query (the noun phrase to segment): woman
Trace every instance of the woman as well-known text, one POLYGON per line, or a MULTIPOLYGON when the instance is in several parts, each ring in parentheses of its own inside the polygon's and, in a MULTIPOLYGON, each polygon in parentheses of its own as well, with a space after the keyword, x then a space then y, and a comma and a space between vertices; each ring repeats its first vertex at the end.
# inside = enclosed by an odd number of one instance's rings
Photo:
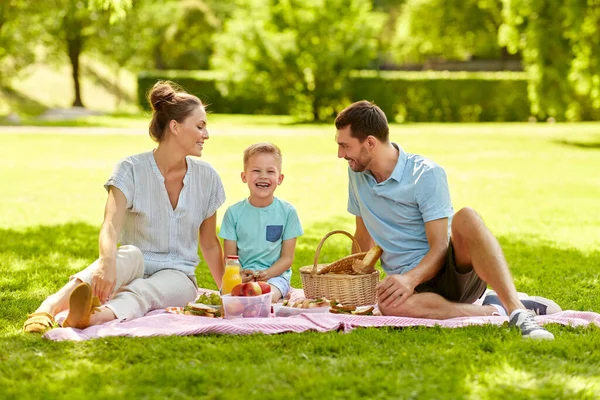
POLYGON ((48 297, 23 325, 26 332, 42 332, 54 325, 54 315, 68 308, 69 312, 63 323, 64 327, 83 328, 116 319, 129 320, 143 316, 150 310, 173 306, 183 306, 196 298, 197 290, 195 268, 198 263, 198 234, 201 250, 213 277, 219 286, 224 270, 222 249, 216 234, 216 211, 224 202, 225 196, 221 180, 213 168, 206 163, 188 156, 201 156, 205 140, 209 139, 205 107, 198 98, 185 92, 170 82, 158 82, 148 95, 153 112, 149 135, 159 144, 155 150, 128 157, 118 163, 105 186, 108 192, 104 219, 99 236, 99 258, 86 269, 72 276, 67 284, 56 293, 48 297), (122 246, 116 247, 118 239, 122 246))

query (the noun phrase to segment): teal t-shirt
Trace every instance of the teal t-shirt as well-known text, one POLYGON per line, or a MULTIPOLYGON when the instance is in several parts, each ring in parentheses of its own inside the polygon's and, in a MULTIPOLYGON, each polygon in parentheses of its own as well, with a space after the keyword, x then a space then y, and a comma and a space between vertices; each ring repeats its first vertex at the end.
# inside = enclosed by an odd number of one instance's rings
MULTIPOLYGON (((292 205, 275 197, 273 203, 266 207, 255 207, 246 199, 239 202, 229 207, 224 216, 219 235, 223 239, 236 241, 239 259, 243 269, 260 270, 266 270, 280 258, 283 241, 301 236, 303 232, 296 210, 292 205)), ((289 280, 291 276, 291 269, 287 269, 281 276, 289 280)))

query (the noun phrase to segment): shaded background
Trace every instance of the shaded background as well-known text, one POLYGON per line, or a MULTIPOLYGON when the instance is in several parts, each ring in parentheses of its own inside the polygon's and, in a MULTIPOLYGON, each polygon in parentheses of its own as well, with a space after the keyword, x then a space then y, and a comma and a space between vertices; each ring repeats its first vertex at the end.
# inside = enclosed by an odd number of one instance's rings
POLYGON ((360 99, 375 100, 395 122, 552 121, 597 120, 600 116, 600 34, 600 5, 594 0, 351 0, 53 0, 46 1, 6 0, 0 2, 0 112, 5 123, 18 123, 21 117, 44 115, 50 108, 77 106, 97 111, 136 113, 147 106, 143 94, 158 78, 174 79, 212 105, 213 113, 288 114, 300 121, 329 121, 348 102, 360 99))

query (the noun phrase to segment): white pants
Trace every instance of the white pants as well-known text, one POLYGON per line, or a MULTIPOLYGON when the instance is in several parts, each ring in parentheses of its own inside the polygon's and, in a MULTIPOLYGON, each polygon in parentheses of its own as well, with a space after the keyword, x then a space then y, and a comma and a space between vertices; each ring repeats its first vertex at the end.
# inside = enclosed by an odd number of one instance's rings
MULTIPOLYGON (((130 245, 118 247, 116 262, 116 281, 112 299, 103 305, 111 309, 119 320, 129 320, 141 317, 151 310, 160 309, 171 306, 185 306, 189 302, 194 301, 197 295, 197 285, 193 277, 188 276, 183 272, 172 269, 167 269, 159 271, 150 276, 144 276, 144 260, 141 252, 137 247, 130 245)), ((70 277, 91 284, 93 272, 98 268, 99 260, 97 260, 82 271, 70 277)))

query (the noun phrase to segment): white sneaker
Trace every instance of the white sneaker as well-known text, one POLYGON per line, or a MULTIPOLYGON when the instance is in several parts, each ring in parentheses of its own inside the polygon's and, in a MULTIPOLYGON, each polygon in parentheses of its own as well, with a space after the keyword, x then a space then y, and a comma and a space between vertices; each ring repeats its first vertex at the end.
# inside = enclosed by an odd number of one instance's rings
POLYGON ((555 302, 549 299, 539 296, 527 296, 529 297, 520 301, 528 308, 535 311, 537 315, 548 315, 560 312, 562 311, 561 307, 555 302), (525 302, 531 302, 529 307, 525 302), (539 308, 541 304, 543 307, 539 308))
MULTIPOLYGON (((531 310, 537 315, 548 315, 560 312, 562 311, 561 307, 558 304, 551 300, 543 297, 537 296, 527 296, 527 298, 521 298, 520 301, 524 305, 526 309, 531 310)), ((491 292, 483 299, 482 305, 495 305, 499 306, 504 307, 499 298, 495 292, 491 292)))
POLYGON ((510 319, 509 326, 513 326, 518 327, 521 331, 523 338, 537 339, 552 340, 554 339, 554 335, 538 324, 534 319, 535 313, 530 310, 516 310, 510 319))

